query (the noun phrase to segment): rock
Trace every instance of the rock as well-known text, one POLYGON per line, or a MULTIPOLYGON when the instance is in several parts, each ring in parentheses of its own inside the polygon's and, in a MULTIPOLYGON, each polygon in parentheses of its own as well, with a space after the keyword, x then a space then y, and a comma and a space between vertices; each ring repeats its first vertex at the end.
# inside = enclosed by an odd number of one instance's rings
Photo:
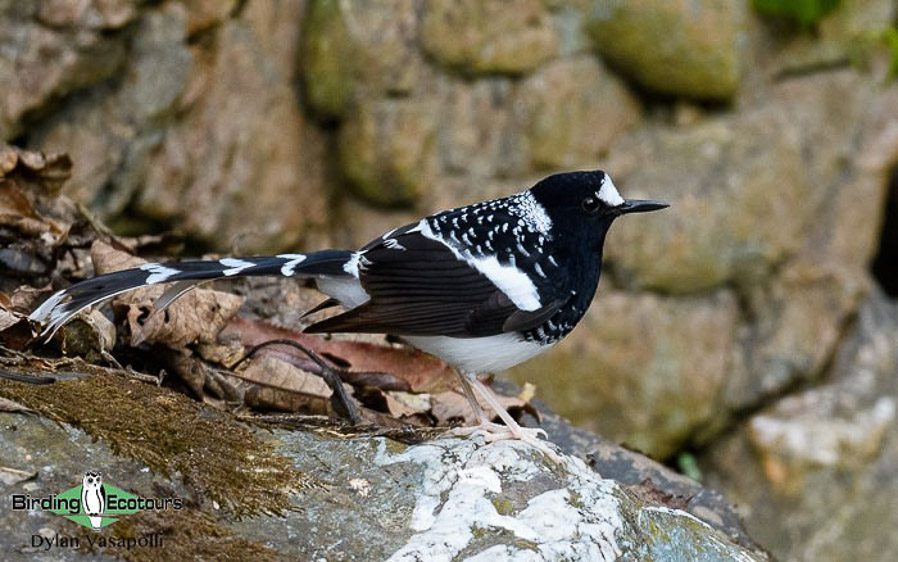
POLYGON ((580 326, 555 349, 515 368, 510 374, 517 383, 531 382, 537 386, 537 395, 576 425, 594 430, 615 442, 621 442, 652 457, 663 459, 680 449, 696 431, 721 415, 720 400, 733 353, 738 317, 738 307, 733 294, 723 291, 711 299, 663 299, 650 294, 630 295, 602 288, 580 326))
POLYGON ((193 67, 193 58, 186 44, 186 13, 179 4, 170 4, 160 10, 148 12, 136 26, 127 76, 116 83, 95 89, 72 101, 32 131, 30 145, 40 148, 68 150, 78 163, 65 192, 73 198, 90 205, 101 217, 110 218, 123 211, 143 182, 150 150, 158 147, 162 134, 158 128, 175 109, 186 88, 189 75, 193 67))
POLYGON ((341 170, 352 189, 360 196, 370 202, 384 206, 408 205, 416 200, 427 187, 434 174, 437 115, 437 101, 432 99, 361 100, 349 112, 339 134, 339 153, 341 170))
POLYGON ((244 15, 208 32, 218 41, 200 41, 188 46, 189 14, 181 4, 170 2, 158 9, 148 10, 138 22, 125 78, 73 100, 29 136, 30 144, 46 148, 65 146, 79 163, 66 191, 76 199, 87 202, 108 221, 128 209, 142 218, 167 223, 191 216, 182 226, 189 235, 207 241, 211 246, 233 248, 237 240, 244 251, 290 247, 322 221, 324 139, 301 114, 292 88, 295 74, 292 45, 297 46, 300 6, 286 2, 245 9, 244 15), (247 185, 258 186, 252 193, 253 205, 244 204, 247 185), (204 209, 204 213, 189 212, 198 206, 204 209))
POLYGON ((158 149, 154 150, 148 164, 145 187, 136 202, 136 210, 156 220, 179 221, 187 232, 216 246, 232 248, 237 244, 245 251, 292 247, 307 232, 323 220, 323 163, 324 141, 300 113, 288 77, 281 74, 267 55, 254 28, 244 20, 230 20, 218 30, 218 40, 215 47, 200 43, 192 49, 196 65, 182 103, 183 116, 167 130, 158 149))
POLYGON ((588 33, 586 24, 592 4, 590 0, 543 0, 549 8, 552 14, 557 31, 559 46, 559 55, 564 58, 594 51, 593 43, 588 33))
MULTIPOLYGON (((547 432, 549 440, 556 444, 566 454, 587 460, 590 466, 606 478, 615 480, 638 495, 644 495, 652 490, 652 495, 680 508, 709 523, 744 547, 757 550, 756 546, 744 531, 735 510, 722 495, 654 461, 587 430, 572 426, 570 422, 554 413, 548 405, 538 400, 535 405, 540 413, 539 426, 547 432)), ((300 329, 309 322, 299 316, 320 301, 320 296, 301 288, 289 279, 283 279, 273 285, 271 279, 257 278, 236 279, 234 291, 248 296, 241 313, 262 318, 281 326, 300 329)), ((522 389, 508 380, 495 379, 492 386, 503 396, 519 396, 522 389)), ((536 420, 529 416, 522 418, 521 423, 536 427, 536 420)), ((369 336, 371 341, 381 340, 382 336, 369 336)), ((394 225, 409 221, 397 220, 394 225)))
MULTIPOLYGON (((495 181, 494 177, 517 176, 528 168, 527 156, 523 148, 522 136, 514 122, 513 109, 517 96, 514 82, 509 77, 486 77, 472 82, 446 78, 440 82, 440 103, 444 110, 438 130, 438 144, 442 168, 446 174, 475 185, 495 181)), ((457 194, 456 189, 450 189, 449 194, 457 194)))
POLYGON ((893 154, 898 154, 896 137, 877 115, 890 114, 898 98, 893 93, 869 91, 860 76, 848 70, 788 80, 776 87, 779 102, 743 112, 734 120, 705 119, 690 127, 642 133, 622 143, 627 155, 614 158, 623 192, 628 196, 658 196, 672 200, 672 210, 647 221, 624 220, 613 228, 607 247, 607 269, 619 285, 671 292, 710 290, 728 282, 737 289, 745 311, 738 333, 737 354, 727 377, 726 407, 736 411, 751 407, 795 384, 818 377, 838 345, 846 325, 869 286, 867 264, 875 251, 881 207, 893 154), (628 185, 640 186, 640 192, 630 192, 628 185))
POLYGON ((731 98, 738 88, 740 75, 740 43, 746 8, 743 2, 721 2, 717 0, 678 0, 673 2, 661 0, 636 0, 624 2, 602 2, 591 14, 588 26, 599 52, 619 69, 645 88, 664 94, 689 98, 721 100, 731 98))
MULTIPOLYGON (((509 441, 486 446, 479 440, 444 438, 406 448, 380 438, 334 439, 299 431, 274 430, 270 438, 277 453, 293 461, 296 471, 308 478, 326 479, 328 487, 312 486, 290 493, 296 508, 277 516, 261 514, 239 520, 207 499, 190 502, 187 515, 169 510, 162 513, 168 521, 182 521, 189 532, 166 531, 164 547, 168 552, 182 550, 184 543, 203 544, 214 554, 248 552, 252 547, 266 557, 274 550, 284 557, 314 558, 324 552, 331 558, 462 560, 492 557, 499 559, 558 560, 645 559, 768 560, 763 553, 743 547, 691 514, 632 494, 612 480, 603 479, 578 459, 565 456, 556 465, 528 446, 509 441), (214 543, 205 545, 210 535, 216 537, 214 543), (207 522, 195 527, 195 519, 207 522)), ((90 450, 91 468, 102 470, 106 482, 146 497, 196 498, 193 484, 162 475, 126 455, 112 453, 108 444, 70 426, 53 423, 36 416, 0 413, 3 446, 17 466, 37 468, 37 479, 6 486, 5 493, 21 493, 25 485, 32 495, 58 493, 76 484, 84 470, 84 451, 90 450)), ((76 535, 78 527, 42 510, 28 516, 7 510, 0 522, 5 531, 0 540, 0 552, 14 553, 29 543, 29 535, 48 525, 62 536, 76 535)), ((103 532, 103 536, 120 537, 138 520, 147 526, 146 513, 126 515, 103 532)), ((160 532, 158 521, 148 531, 160 532)))
POLYGON ((544 4, 539 0, 523 0, 511 5, 502 0, 464 0, 460 1, 442 1, 425 3, 421 24, 420 35, 423 49, 441 64, 474 74, 494 73, 520 74, 530 71, 557 54, 559 46, 552 19, 544 4))
POLYGON ((307 13, 304 25, 304 35, 301 54, 301 64, 306 102, 321 116, 335 118, 342 115, 352 98, 354 91, 353 75, 355 70, 353 62, 354 51, 346 20, 342 17, 341 9, 349 3, 324 0, 311 0, 307 8, 307 13))
MULTIPOLYGON (((415 470, 410 497, 415 504, 404 522, 413 533, 402 541, 389 560, 454 559, 459 556, 469 560, 520 560, 522 556, 535 560, 609 560, 628 557, 664 559, 665 555, 688 558, 700 555, 722 560, 739 555, 760 559, 718 535, 721 544, 706 535, 711 527, 681 511, 661 506, 651 506, 620 493, 620 488, 611 481, 601 479, 578 460, 567 456, 559 466, 550 467, 531 450, 516 443, 506 442, 482 448, 455 440, 439 440, 391 454, 381 444, 373 461, 382 470, 415 470)), ((372 505, 378 513, 377 498, 359 502, 372 505)), ((372 492, 377 492, 377 480, 372 483, 372 492)))
MULTIPOLYGON (((534 404, 540 413, 539 427, 544 428, 552 442, 556 444, 567 454, 584 459, 602 476, 617 481, 637 493, 642 493, 647 488, 653 488, 661 497, 667 497, 670 503, 678 503, 680 508, 711 524, 742 546, 755 550, 759 548, 745 532, 738 513, 722 494, 638 453, 625 448, 592 432, 571 425, 569 421, 557 415, 545 404, 538 400, 534 404)), ((513 383, 498 380, 493 383, 506 396, 516 395, 520 390, 513 383)))
POLYGON ((234 10, 237 5, 237 0, 179 0, 187 8, 188 18, 187 31, 188 35, 193 35, 213 27, 221 24, 234 10))
POLYGON ((843 335, 846 325, 870 287, 866 273, 855 271, 838 262, 812 262, 799 260, 790 264, 768 285, 756 287, 745 300, 754 321, 740 330, 738 349, 744 350, 728 375, 724 399, 729 409, 736 411, 761 403, 765 397, 775 395, 800 382, 812 380, 821 375, 843 335))
POLYGON ((862 307, 854 329, 832 362, 833 366, 825 382, 789 396, 742 422, 730 436, 713 445, 700 460, 710 484, 723 490, 739 505, 749 531, 780 559, 829 562, 848 559, 861 553, 866 561, 892 561, 898 542, 893 530, 898 524, 898 440, 896 436, 898 406, 898 306, 876 290, 862 307))
POLYGON ((41 5, 31 2, 6 2, 0 5, 0 50, 4 53, 0 60, 0 82, 5 85, 4 94, 0 100, 0 139, 11 140, 22 132, 24 120, 45 110, 49 103, 75 91, 100 82, 112 75, 120 68, 126 58, 123 38, 105 32, 125 24, 134 14, 133 9, 125 2, 79 2, 58 0, 41 5), (54 28, 57 23, 64 26, 70 23, 70 27, 54 28))
POLYGON ((593 56, 583 55, 548 64, 523 81, 512 104, 520 123, 533 167, 540 169, 557 169, 572 168, 592 163, 607 150, 622 133, 636 124, 641 116, 638 103, 614 75, 610 74, 593 56))
POLYGON ((408 95, 419 86, 426 68, 422 57, 416 48, 418 40, 418 22, 415 4, 412 0, 391 0, 387 2, 343 2, 335 0, 312 0, 309 5, 305 23, 301 59, 306 99, 312 109, 322 117, 331 119, 343 116, 354 96, 373 97, 408 95))
POLYGON ((763 70, 776 76, 798 75, 829 67, 839 67, 849 60, 856 63, 868 56, 870 51, 896 16, 896 5, 889 0, 858 0, 848 4, 844 4, 815 24, 813 33, 808 33, 807 28, 791 33, 783 33, 784 27, 777 22, 765 20, 763 28, 754 30, 750 35, 750 42, 760 46, 759 57, 763 70))
POLYGON ((300 72, 298 66, 297 57, 302 41, 302 34, 306 10, 306 0, 271 0, 267 2, 250 2, 238 3, 233 19, 245 20, 253 30, 255 38, 278 77, 288 83, 296 95, 300 72))
POLYGON ((332 247, 347 248, 359 248, 385 233, 402 225, 413 223, 420 219, 421 215, 416 209, 386 209, 368 204, 350 194, 350 196, 342 197, 333 209, 333 216, 335 220, 346 224, 346 229, 342 228, 334 232, 331 242, 332 247))
POLYGON ((786 81, 775 88, 776 102, 744 110, 732 116, 708 119, 686 129, 646 129, 622 142, 608 165, 626 197, 651 196, 670 200, 673 208, 649 221, 624 220, 613 228, 606 253, 616 280, 626 287, 640 287, 676 293, 704 291, 729 282, 751 285, 768 276, 772 268, 798 254, 826 255, 839 247, 839 257, 853 255, 850 264, 868 261, 875 250, 877 222, 860 218, 878 216, 888 173, 887 167, 866 167, 854 145, 869 135, 861 133, 864 123, 892 104, 883 102, 892 96, 874 91, 869 83, 850 69, 786 81), (830 216, 851 222, 851 235, 821 218, 830 216), (843 215, 837 204, 849 200, 859 207, 843 215), (638 186, 638 193, 627 188, 638 186))
POLYGON ((770 139, 764 132, 787 126, 785 113, 771 111, 734 123, 717 120, 707 121, 687 130, 642 131, 632 146, 625 142, 620 149, 634 166, 632 174, 627 174, 626 164, 617 166, 617 182, 626 197, 655 197, 672 202, 672 210, 646 220, 623 220, 614 226, 607 247, 607 258, 614 278, 625 286, 646 288, 677 293, 709 290, 738 277, 755 280, 763 278, 771 266, 795 251, 813 208, 809 203, 815 188, 805 176, 799 145, 786 135, 770 139), (639 192, 628 189, 630 185, 639 187, 639 192), (771 191, 778 193, 776 198, 770 197, 771 191))
POLYGON ((157 122, 176 106, 184 92, 190 74, 193 69, 193 59, 187 45, 186 23, 187 17, 184 10, 175 4, 161 11, 148 13, 141 21, 141 25, 131 47, 129 75, 120 92, 118 104, 128 108, 131 118, 141 124, 157 122))
POLYGON ((74 27, 101 30, 116 30, 131 22, 137 16, 138 10, 133 0, 46 0, 39 3, 37 11, 37 19, 42 23, 52 28, 74 27))

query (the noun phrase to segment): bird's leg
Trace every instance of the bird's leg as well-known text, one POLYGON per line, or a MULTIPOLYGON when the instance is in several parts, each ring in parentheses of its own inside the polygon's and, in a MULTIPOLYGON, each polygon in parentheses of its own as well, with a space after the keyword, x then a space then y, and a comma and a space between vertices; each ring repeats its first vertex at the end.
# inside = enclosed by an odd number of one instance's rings
POLYGON ((501 404, 495 394, 473 374, 464 374, 457 372, 465 394, 479 422, 477 426, 465 428, 457 428, 456 433, 463 434, 471 434, 477 432, 482 432, 488 442, 510 439, 518 439, 544 449, 543 443, 537 438, 541 434, 546 437, 545 431, 538 428, 523 428, 512 418, 501 404), (487 417, 474 394, 475 387, 487 403, 504 422, 504 426, 494 423, 487 417))
POLYGON ((477 400, 472 388, 471 385, 463 374, 458 371, 455 372, 458 377, 467 400, 468 400, 474 413, 479 425, 484 425, 492 423, 485 413, 477 400))

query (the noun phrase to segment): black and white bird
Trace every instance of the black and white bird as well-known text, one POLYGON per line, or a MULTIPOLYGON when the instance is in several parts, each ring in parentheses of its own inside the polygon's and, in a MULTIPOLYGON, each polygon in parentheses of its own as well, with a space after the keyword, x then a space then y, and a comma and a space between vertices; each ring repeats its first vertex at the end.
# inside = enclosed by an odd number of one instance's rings
POLYGON ((505 370, 546 351, 570 333, 587 312, 599 282, 604 239, 613 220, 624 214, 658 210, 669 206, 661 201, 623 199, 608 175, 600 170, 552 174, 527 190, 506 197, 441 212, 388 232, 358 250, 328 250, 263 257, 224 258, 219 260, 154 263, 89 279, 56 293, 31 314, 32 319, 45 323, 45 332, 52 334, 80 311, 122 293, 148 285, 174 283, 155 304, 161 310, 200 281, 243 276, 283 276, 314 280, 317 289, 331 298, 324 305, 341 305, 344 312, 306 327, 309 333, 359 332, 398 335, 413 346, 441 358, 457 370, 466 395, 482 425, 492 438, 514 437, 534 441, 536 435, 521 428, 500 405, 492 393, 475 375, 505 370), (505 427, 490 423, 474 397, 472 384, 505 423, 505 427))

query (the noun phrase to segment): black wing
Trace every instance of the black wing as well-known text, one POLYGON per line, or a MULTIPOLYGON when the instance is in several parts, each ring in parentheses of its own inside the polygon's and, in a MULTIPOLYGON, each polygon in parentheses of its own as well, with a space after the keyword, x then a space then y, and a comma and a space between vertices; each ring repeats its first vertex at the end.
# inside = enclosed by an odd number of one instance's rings
MULTIPOLYGON (((535 310, 522 310, 484 274, 459 257, 444 242, 424 236, 414 224, 397 230, 365 247, 360 268, 360 282, 371 297, 367 303, 342 314, 312 325, 305 331, 314 333, 333 332, 360 332, 402 335, 444 335, 456 337, 477 337, 535 328, 553 316, 563 305, 563 301, 555 298, 555 285, 544 278, 540 284, 530 276, 539 291, 541 306, 535 310)), ((533 260, 539 259, 534 251, 533 260)))

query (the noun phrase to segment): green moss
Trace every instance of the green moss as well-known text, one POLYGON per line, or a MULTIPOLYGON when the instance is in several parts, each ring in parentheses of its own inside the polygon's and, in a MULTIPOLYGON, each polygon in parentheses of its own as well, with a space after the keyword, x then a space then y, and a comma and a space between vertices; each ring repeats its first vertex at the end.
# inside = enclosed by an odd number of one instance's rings
POLYGON ((584 506, 581 495, 575 490, 571 490, 570 496, 567 503, 578 510, 583 508, 584 506))
POLYGON ((118 555, 131 562, 146 562, 168 560, 231 560, 235 561, 250 560, 264 562, 273 561, 281 559, 276 551, 259 543, 236 536, 230 531, 222 526, 210 515, 196 510, 186 509, 184 510, 164 513, 154 512, 142 512, 123 519, 110 528, 111 535, 116 539, 126 539, 162 533, 164 543, 162 547, 136 547, 126 551, 119 548, 111 548, 105 554, 118 555))
POLYGON ((595 17, 588 21, 585 29, 605 59, 646 88, 662 94, 705 100, 725 101, 732 97, 738 88, 740 76, 739 38, 744 19, 741 4, 737 2, 714 2, 705 1, 696 3, 674 2, 615 2, 608 17, 595 17))
POLYGON ((0 395, 25 405, 53 419, 80 427, 90 435, 107 443, 116 454, 133 458, 166 475, 178 472, 184 481, 200 495, 217 502, 238 517, 267 513, 279 514, 293 508, 289 500, 292 491, 309 486, 313 481, 292 467, 290 459, 277 454, 269 443, 228 414, 203 405, 173 391, 139 382, 84 365, 78 370, 90 376, 81 380, 62 381, 40 386, 0 380, 0 395))
POLYGON ((493 498, 491 501, 497 512, 501 515, 508 515, 514 513, 514 504, 510 501, 506 499, 500 498, 493 498))
POLYGON ((803 27, 808 27, 817 23, 840 5, 841 0, 753 0, 753 6, 756 11, 764 15, 782 17, 794 21, 803 27))
POLYGON ((304 25, 304 42, 301 55, 301 64, 307 101, 311 108, 322 117, 331 119, 341 117, 353 95, 354 55, 355 46, 350 35, 338 0, 316 0, 310 3, 304 25))
POLYGON ((890 81, 898 77, 898 28, 892 26, 883 31, 882 36, 882 40, 890 52, 890 64, 887 79, 890 81))

